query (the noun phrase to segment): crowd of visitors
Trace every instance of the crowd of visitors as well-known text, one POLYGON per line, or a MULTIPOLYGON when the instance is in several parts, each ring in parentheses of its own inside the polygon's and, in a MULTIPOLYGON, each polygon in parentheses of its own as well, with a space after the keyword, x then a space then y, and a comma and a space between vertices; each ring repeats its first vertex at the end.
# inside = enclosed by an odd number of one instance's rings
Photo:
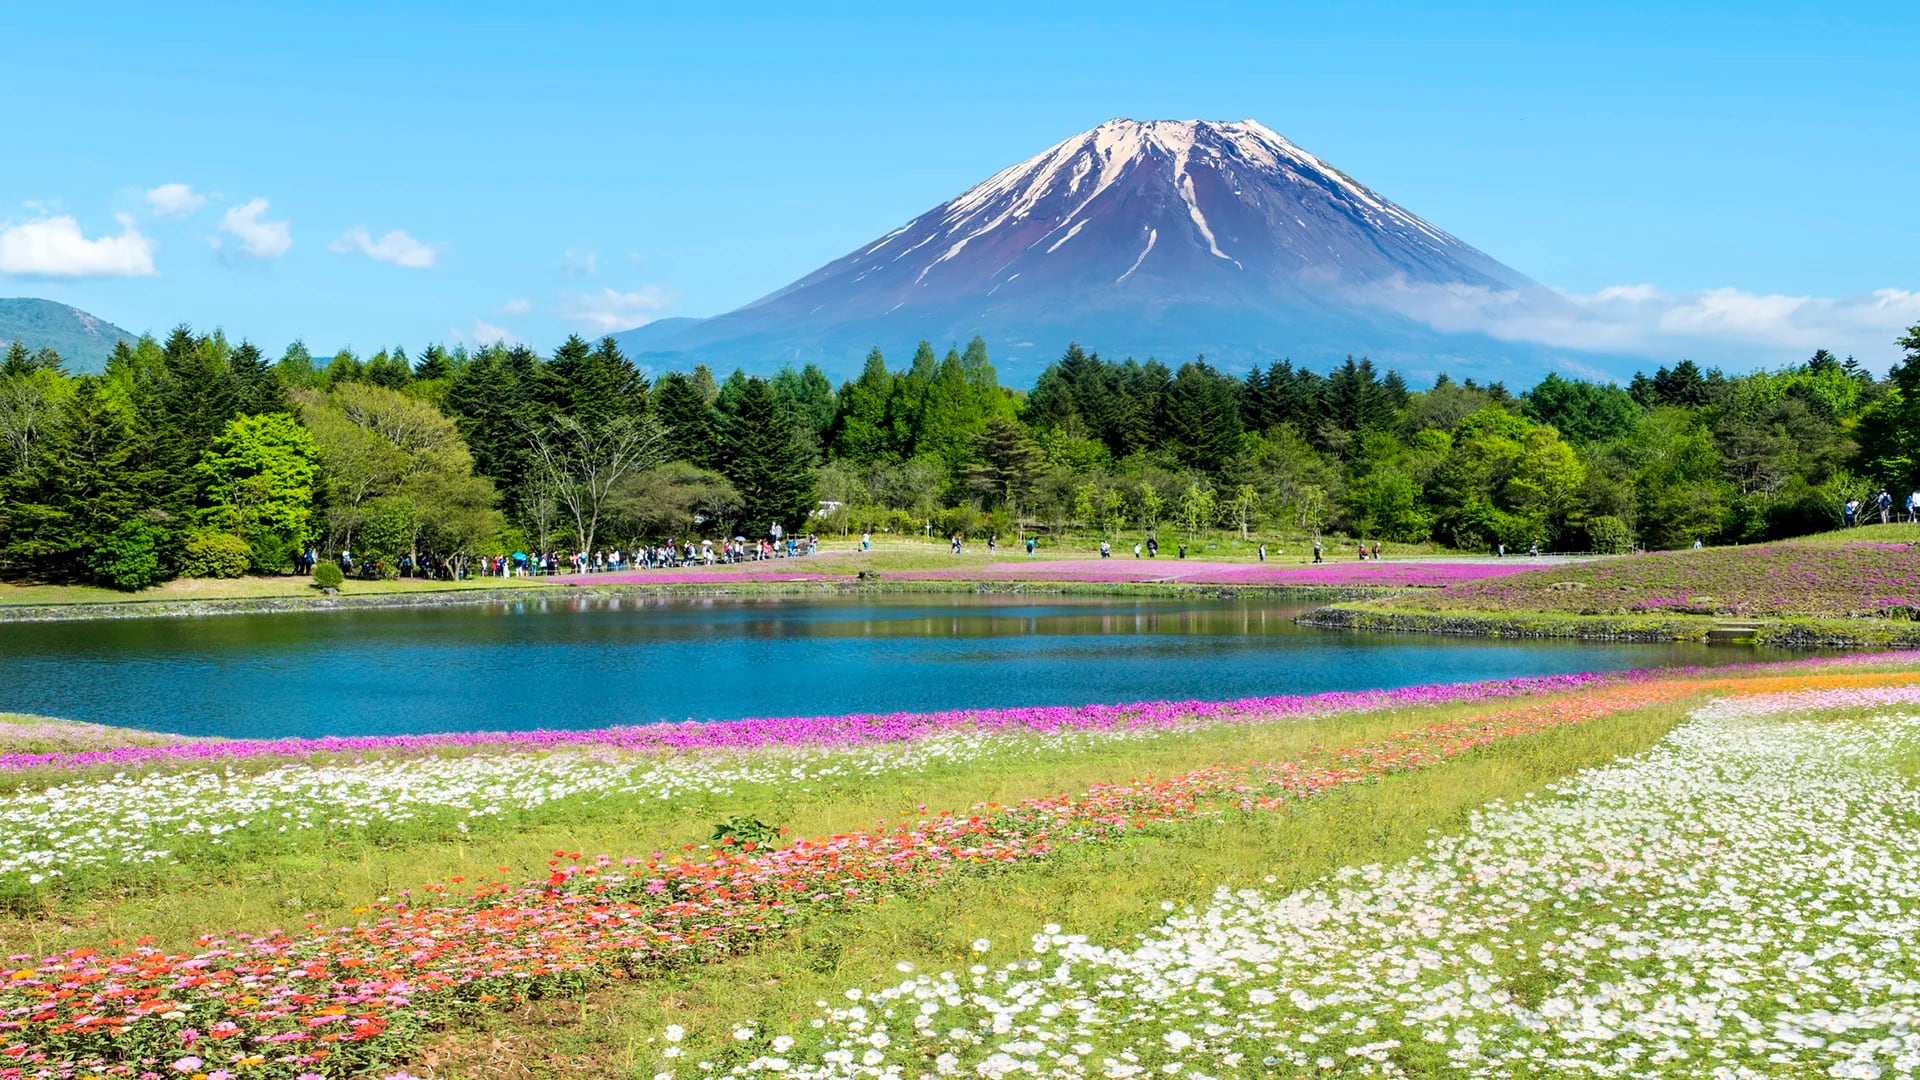
POLYGON ((1863 513, 1869 520, 1876 513, 1880 523, 1885 524, 1900 520, 1910 523, 1920 523, 1920 487, 1913 491, 1907 496, 1902 511, 1895 511, 1895 499, 1885 487, 1869 502, 1865 503, 1859 498, 1850 498, 1842 506, 1843 525, 1850 528, 1862 523, 1863 513))
POLYGON ((590 552, 533 553, 515 552, 483 559, 480 572, 488 576, 511 577, 533 577, 566 574, 612 573, 734 564, 782 558, 796 558, 817 554, 819 542, 815 533, 800 538, 790 534, 750 540, 741 536, 716 542, 711 539, 673 541, 625 550, 617 548, 590 552))
MULTIPOLYGON (((534 552, 516 551, 487 556, 444 559, 422 554, 417 560, 405 554, 390 562, 380 558, 356 560, 350 549, 339 550, 336 559, 345 576, 373 579, 391 576, 449 580, 459 580, 474 576, 495 577, 539 577, 709 566, 816 555, 820 543, 816 534, 799 537, 788 534, 752 540, 738 536, 728 539, 675 540, 652 545, 573 552, 534 552)), ((317 549, 310 548, 295 558, 296 570, 310 575, 321 557, 317 549)))

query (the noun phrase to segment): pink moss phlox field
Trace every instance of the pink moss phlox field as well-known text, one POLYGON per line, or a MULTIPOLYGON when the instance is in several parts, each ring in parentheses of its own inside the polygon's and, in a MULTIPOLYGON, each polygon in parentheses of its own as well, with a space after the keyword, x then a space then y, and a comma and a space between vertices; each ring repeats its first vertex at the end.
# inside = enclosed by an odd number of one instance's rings
MULTIPOLYGON (((1504 680, 1210 701, 1152 701, 1071 706, 1045 706, 658 723, 579 730, 489 731, 443 734, 263 739, 180 739, 158 745, 120 745, 88 750, 0 754, 0 770, 113 767, 258 758, 300 760, 320 755, 423 754, 466 749, 541 751, 575 748, 647 752, 674 752, 792 747, 845 747, 902 742, 961 731, 1041 734, 1064 731, 1169 730, 1214 723, 1249 722, 1332 713, 1474 702, 1694 673, 1707 669, 1689 667, 1522 677, 1504 680)), ((1713 670, 1769 670, 1858 663, 1908 662, 1920 657, 1920 652, 1897 652, 1725 666, 1713 670)))
POLYGON ((269 757, 298 760, 317 755, 419 753, 477 747, 540 751, 574 747, 645 751, 854 746, 907 741, 959 730, 1046 733, 1073 730, 1168 729, 1196 724, 1471 701, 1574 689, 1616 679, 1612 673, 1584 673, 1481 682, 1217 701, 1149 701, 1114 705, 1050 706, 679 722, 579 730, 266 739, 187 739, 163 745, 110 747, 88 751, 0 754, 0 770, 51 767, 68 768, 269 757))
POLYGON ((1748 547, 1665 552, 1542 569, 1526 575, 1454 584, 1438 591, 1394 597, 1380 602, 1388 606, 1430 611, 1537 612, 1600 615, 1623 614, 1719 614, 1752 617, 1847 617, 1897 614, 1920 609, 1920 556, 1909 543, 1849 542, 1830 545, 1786 542, 1748 547))
POLYGON ((1447 562, 1330 562, 1321 564, 1243 563, 1118 558, 1109 560, 1056 560, 1040 562, 1007 561, 932 570, 899 572, 885 575, 892 580, 1005 580, 1101 583, 1164 583, 1212 585, 1323 587, 1438 587, 1488 579, 1539 568, 1521 561, 1447 562))
MULTIPOLYGON (((1519 573, 1540 567, 1522 560, 1461 562, 1381 561, 1337 561, 1318 565, 1291 562, 1239 563, 1168 559, 1138 560, 1130 558, 1025 560, 1018 558, 981 561, 967 557, 950 567, 925 570, 887 571, 884 579, 898 581, 1029 581, 1063 583, 1240 585, 1251 586, 1433 588, 1519 573)), ((774 571, 750 564, 748 568, 719 567, 705 570, 662 569, 556 577, 550 580, 559 585, 705 585, 852 582, 853 573, 804 570, 774 571)))

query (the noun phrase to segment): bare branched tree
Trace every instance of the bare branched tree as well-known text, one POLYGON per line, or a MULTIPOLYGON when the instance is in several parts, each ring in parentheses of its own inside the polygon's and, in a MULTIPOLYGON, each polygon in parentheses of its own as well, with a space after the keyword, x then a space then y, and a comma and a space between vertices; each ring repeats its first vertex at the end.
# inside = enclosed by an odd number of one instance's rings
POLYGON ((535 469, 563 509, 573 518, 579 550, 592 551, 602 512, 615 485, 627 475, 659 465, 668 457, 663 427, 652 418, 622 415, 590 424, 569 416, 560 416, 543 426, 526 430, 535 469))

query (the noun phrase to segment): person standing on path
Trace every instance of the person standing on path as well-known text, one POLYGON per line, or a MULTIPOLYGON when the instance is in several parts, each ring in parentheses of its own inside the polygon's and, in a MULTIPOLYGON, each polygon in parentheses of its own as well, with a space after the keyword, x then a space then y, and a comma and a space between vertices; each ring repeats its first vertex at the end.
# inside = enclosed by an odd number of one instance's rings
POLYGON ((1030 534, 1025 541, 1026 554, 1030 558, 1034 557, 1036 548, 1036 538, 1030 534))
POLYGON ((1892 499, 1887 490, 1883 487, 1875 501, 1878 508, 1881 524, 1890 524, 1891 515, 1892 499))
POLYGON ((1317 536, 1313 543, 1313 563, 1320 565, 1324 560, 1321 540, 1317 536))

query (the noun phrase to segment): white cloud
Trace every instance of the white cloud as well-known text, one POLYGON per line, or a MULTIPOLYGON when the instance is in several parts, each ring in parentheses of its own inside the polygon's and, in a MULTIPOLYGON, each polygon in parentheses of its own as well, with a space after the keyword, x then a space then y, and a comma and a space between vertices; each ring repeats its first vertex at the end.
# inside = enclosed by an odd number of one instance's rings
POLYGON ((567 294, 561 298, 561 315, 575 323, 602 333, 631 329, 648 323, 673 304, 677 298, 670 290, 656 285, 647 285, 636 291, 622 292, 609 288, 594 294, 567 294))
POLYGON ((1892 341, 1905 328, 1920 321, 1920 292, 1888 287, 1865 295, 1835 298, 1757 293, 1731 288, 1670 292, 1645 284, 1610 286, 1586 295, 1541 287, 1525 290, 1498 290, 1468 285, 1426 285, 1398 279, 1359 290, 1357 298, 1449 332, 1480 332, 1497 339, 1592 352, 1630 352, 1681 355, 1698 346, 1789 354, 1823 347, 1868 359, 1893 357, 1892 341))
POLYGON ((229 208, 222 217, 219 228, 240 240, 242 250, 249 255, 264 259, 278 258, 291 248, 289 222, 261 220, 269 207, 268 199, 255 198, 244 204, 229 208))
POLYGON ((16 224, 9 222, 0 227, 0 273, 55 277, 119 277, 150 276, 155 274, 152 242, 138 231, 131 216, 119 215, 121 233, 89 240, 73 217, 62 215, 16 224))
POLYGON ((501 314, 511 316, 523 315, 533 311, 534 305, 530 300, 522 298, 509 299, 500 308, 501 314))
POLYGON ((450 330, 450 337, 457 343, 469 343, 483 346, 495 344, 520 345, 527 344, 526 340, 508 329, 488 322, 482 319, 476 319, 470 329, 464 330, 457 328, 450 330))
POLYGON ((578 251, 569 248, 563 255, 565 272, 570 276, 596 276, 598 271, 597 253, 593 251, 578 251))
POLYGON ((193 190, 189 185, 182 183, 168 183, 148 190, 145 197, 153 213, 159 217, 182 218, 189 216, 206 204, 207 198, 193 190))
POLYGON ((402 230, 392 230, 375 240, 365 228, 354 227, 329 244, 330 251, 344 253, 356 250, 375 260, 407 268, 423 269, 433 267, 437 261, 438 247, 419 242, 402 230))

